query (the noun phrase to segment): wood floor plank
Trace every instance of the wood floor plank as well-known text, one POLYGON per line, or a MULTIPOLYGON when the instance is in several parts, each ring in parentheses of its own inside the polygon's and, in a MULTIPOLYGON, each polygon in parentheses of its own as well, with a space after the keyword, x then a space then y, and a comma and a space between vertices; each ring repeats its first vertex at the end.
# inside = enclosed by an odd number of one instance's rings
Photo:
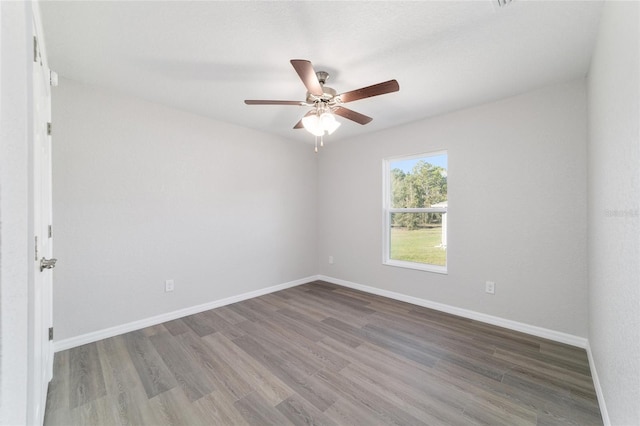
POLYGON ((234 340, 234 343, 269 369, 285 383, 303 398, 320 410, 323 411, 328 407, 335 402, 335 397, 334 392, 317 380, 301 371, 294 366, 284 361, 276 355, 269 352, 252 338, 248 336, 244 336, 234 340))
POLYGON ((116 395, 110 395, 117 419, 117 424, 126 425, 138 425, 149 424, 153 421, 154 416, 149 407, 149 401, 142 387, 138 388, 132 387, 133 388, 124 389, 116 395))
POLYGON ((294 333, 310 341, 316 342, 323 338, 323 334, 313 327, 307 325, 302 322, 296 321, 286 316, 275 313, 267 318, 260 321, 262 323, 267 322, 276 329, 294 333))
POLYGON ((429 355, 434 359, 440 359, 449 353, 448 351, 440 346, 429 341, 423 340, 402 331, 396 330, 391 330, 387 327, 383 327, 373 324, 368 324, 360 329, 365 336, 375 336, 375 340, 383 341, 390 343, 395 343, 405 347, 414 349, 420 353, 429 355))
POLYGON ((585 350, 461 317, 318 281, 192 315, 55 354, 54 373, 47 398, 45 425, 224 425, 283 424, 348 425, 426 424, 433 425, 599 425, 603 424, 585 350))
POLYGON ((169 332, 165 331, 154 335, 149 338, 156 350, 159 354, 190 402, 194 401, 213 391, 214 389, 213 385, 206 380, 204 374, 202 367, 186 348, 173 338, 169 332))
POLYGON ((418 419, 408 412, 403 410, 392 403, 382 396, 373 392, 372 389, 368 389, 349 379, 341 374, 323 370, 315 374, 338 394, 343 398, 352 403, 365 406, 371 411, 384 423, 402 425, 426 425, 426 423, 418 419))
POLYGON ((167 331, 163 324, 158 324, 152 326, 146 327, 140 330, 140 331, 148 337, 152 336, 159 333, 167 331))
POLYGON ((272 306, 271 309, 275 310, 282 309, 287 307, 289 303, 283 299, 277 296, 275 292, 260 296, 260 300, 267 304, 272 306))
POLYGON ((368 307, 369 302, 344 294, 339 294, 332 290, 321 286, 317 286, 308 290, 307 294, 316 295, 320 296, 325 302, 331 301, 346 308, 352 309, 362 313, 371 314, 376 312, 375 310, 368 307))
POLYGON ((150 398, 177 386, 177 382, 145 334, 140 331, 134 331, 124 335, 124 339, 127 350, 148 397, 150 398))
POLYGON ((183 323, 187 325, 190 329, 200 337, 202 337, 213 333, 217 331, 214 325, 209 320, 207 316, 203 313, 199 313, 190 315, 181 319, 183 323))
POLYGON ((48 407, 46 409, 44 420, 44 425, 51 426, 67 426, 77 424, 77 422, 71 417, 73 416, 72 411, 68 408, 63 409, 53 410, 48 407))
POLYGON ((405 302, 401 302, 396 300, 383 298, 379 297, 379 296, 348 288, 339 288, 333 291, 337 294, 344 294, 365 301, 369 303, 369 307, 377 312, 381 312, 401 314, 406 314, 416 306, 405 302))
POLYGON ((580 357, 573 358, 567 357, 562 354, 545 352, 541 346, 540 351, 534 351, 526 353, 519 351, 519 355, 548 365, 558 367, 561 369, 565 369, 568 371, 577 373, 584 376, 591 377, 590 368, 588 362, 583 363, 580 357))
POLYGON ((213 310, 209 310, 202 313, 207 317, 208 322, 218 331, 226 336, 231 339, 238 337, 244 334, 241 328, 236 325, 229 322, 226 319, 219 315, 213 310))
MULTIPOLYGON (((429 424, 455 424, 463 422, 463 410, 443 404, 440 401, 423 394, 418 393, 410 387, 392 377, 381 377, 371 370, 357 364, 351 364, 341 372, 343 376, 362 387, 373 391, 419 420, 429 424)), ((449 390, 440 388, 440 392, 444 393, 449 390)))
POLYGON ((549 341, 550 340, 545 340, 540 343, 540 353, 564 359, 573 364, 579 364, 588 366, 589 362, 586 351, 584 349, 549 341))
POLYGON ((273 406, 275 406, 295 393, 292 390, 269 370, 265 368, 253 358, 249 356, 224 335, 216 333, 208 336, 202 339, 218 354, 256 391, 273 406))
POLYGON ((410 316, 396 313, 379 312, 370 316, 370 320, 369 324, 384 328, 392 332, 405 334, 411 338, 417 338, 418 340, 449 351, 461 352, 468 353, 473 351, 479 354, 484 353, 493 354, 496 349, 494 345, 480 342, 474 339, 474 334, 469 333, 468 329, 458 326, 452 326, 449 324, 445 327, 438 324, 422 321, 418 321, 410 316))
POLYGON ((206 424, 199 416, 200 412, 193 407, 180 387, 175 387, 168 391, 158 394, 149 400, 149 407, 153 417, 151 424, 159 426, 186 425, 203 426, 206 424))
POLYGON ((324 294, 320 294, 311 292, 306 292, 304 295, 304 299, 318 310, 327 314, 327 315, 342 319, 354 325, 361 326, 366 324, 368 316, 376 312, 369 308, 357 306, 353 306, 346 304, 341 304, 334 299, 332 300, 328 300, 324 298, 324 294))
POLYGON ((269 405, 261 396, 254 392, 235 402, 234 405, 247 422, 252 425, 294 425, 291 421, 279 411, 273 409, 273 406, 269 405))
MULTIPOLYGON (((460 386, 446 382, 436 375, 434 375, 432 370, 411 361, 395 358, 395 354, 388 354, 374 346, 365 344, 355 349, 345 348, 352 351, 351 364, 341 373, 346 375, 352 370, 359 373, 369 381, 377 381, 391 390, 413 396, 419 401, 417 407, 425 407, 430 414, 446 423, 457 424, 464 407, 464 402, 468 397, 460 386)), ((340 347, 337 342, 331 343, 328 338, 326 343, 335 348, 340 347)))
POLYGON ((322 412, 305 400, 295 395, 293 395, 288 398, 277 405, 276 409, 282 413, 286 417, 295 425, 337 426, 337 424, 322 412))
POLYGON ((271 304, 264 301, 263 296, 262 296, 246 300, 242 302, 243 308, 250 309, 255 313, 264 317, 268 317, 273 312, 279 308, 271 304))
POLYGON ((184 322, 182 319, 178 318, 178 319, 170 321, 163 323, 163 324, 168 331, 174 336, 189 331, 190 329, 184 322))
MULTIPOLYGON (((321 306, 308 304, 308 301, 301 299, 295 299, 289 296, 288 298, 282 298, 283 302, 285 302, 285 309, 289 309, 300 313, 304 315, 304 317, 314 322, 317 322, 330 316, 327 312, 323 311, 322 310, 321 306)), ((271 294, 275 297, 280 298, 280 294, 286 295, 286 291, 271 294)))
POLYGON ((380 347, 412 360, 426 366, 431 367, 435 365, 439 358, 432 354, 426 353, 421 350, 403 343, 397 339, 387 334, 382 334, 378 331, 370 328, 368 329, 353 327, 339 320, 330 317, 322 321, 323 323, 334 327, 340 330, 346 331, 380 347))
MULTIPOLYGON (((335 371, 340 371, 349 362, 334 353, 325 350, 317 345, 318 339, 314 336, 300 339, 298 336, 303 336, 308 334, 305 332, 299 333, 289 327, 290 323, 289 321, 283 323, 278 321, 280 315, 274 315, 271 319, 262 321, 260 324, 254 324, 262 336, 268 336, 270 341, 277 343, 281 350, 276 353, 281 355, 288 354, 298 359, 298 364, 306 365, 311 371, 310 374, 322 368, 327 368, 335 371)), ((282 358, 289 359, 285 356, 282 358)))
POLYGON ((215 309, 216 314, 224 319, 231 324, 235 325, 247 320, 246 318, 230 309, 229 306, 225 306, 215 309))
POLYGON ((240 303, 235 303, 227 306, 229 310, 230 310, 241 316, 246 320, 253 321, 259 321, 261 316, 245 303, 239 302, 240 303))
MULTIPOLYGON (((276 356, 283 362, 308 376, 323 368, 328 359, 317 355, 323 349, 314 350, 313 342, 307 343, 302 342, 298 345, 292 346, 285 344, 275 351, 272 346, 266 345, 264 339, 255 335, 251 335, 255 340, 266 348, 269 348, 272 354, 276 356)), ((273 342, 286 341, 283 339, 276 338, 273 342)), ((276 335, 273 332, 270 336, 276 335)))
POLYGON ((68 382, 69 390, 69 407, 73 409, 80 406, 107 395, 101 366, 96 345, 94 344, 88 344, 71 349, 69 353, 69 378, 68 382))
POLYGON ((234 405, 235 400, 226 392, 222 390, 216 390, 193 403, 194 410, 198 414, 199 418, 203 419, 205 425, 221 425, 248 426, 247 422, 234 405))
POLYGON ((537 416, 535 412, 526 412, 524 409, 519 412, 514 412, 506 410, 500 407, 487 402, 475 399, 471 399, 467 404, 463 413, 471 422, 475 423, 499 426, 510 426, 514 425, 531 426, 535 426, 537 422, 537 416), (526 413, 524 416, 522 413, 526 413))
POLYGON ((105 396, 98 398, 77 407, 73 408, 72 418, 77 419, 75 424, 82 425, 112 425, 117 424, 118 418, 115 412, 115 407, 111 398, 105 395, 105 396))
MULTIPOLYGON (((507 382, 498 382, 479 375, 454 365, 449 365, 449 369, 442 369, 440 365, 432 372, 448 383, 458 386, 472 397, 479 395, 492 395, 504 401, 508 401, 537 412, 539 417, 541 413, 547 418, 557 418, 556 424, 574 424, 571 419, 578 419, 573 407, 575 403, 569 396, 557 397, 549 397, 544 391, 534 392, 525 384, 518 383, 514 385, 507 382)), ((592 417, 591 412, 586 417, 592 417)))
POLYGON ((390 424, 380 419, 380 418, 376 413, 363 404, 359 404, 343 399, 339 399, 326 410, 325 410, 324 414, 339 425, 347 425, 351 426, 366 425, 381 425, 390 424))
POLYGON ((106 385, 107 393, 111 398, 119 424, 126 425, 144 424, 146 419, 144 415, 144 410, 147 403, 147 398, 144 388, 126 348, 125 340, 121 335, 96 342, 106 385))
POLYGON ((345 305, 341 305, 332 300, 325 300, 322 296, 304 291, 297 288, 291 288, 291 293, 296 296, 290 300, 294 306, 296 302, 300 304, 305 305, 326 317, 331 316, 342 319, 344 321, 357 326, 363 326, 368 322, 367 319, 371 313, 354 310, 345 305))
POLYGON ((591 376, 578 373, 567 367, 561 367, 545 362, 517 353, 508 352, 498 349, 494 355, 495 358, 507 361, 512 364, 517 365, 517 369, 539 375, 542 380, 553 383, 557 386, 567 388, 571 391, 590 396, 595 397, 595 393, 591 376))
POLYGON ((206 375, 209 381, 218 389, 224 388, 228 392, 237 400, 245 396, 253 391, 252 387, 233 369, 203 340, 193 333, 184 333, 176 337, 196 361, 202 368, 202 373, 206 375))
POLYGON ((116 336, 111 338, 106 339, 96 342, 96 344, 101 364, 107 392, 110 396, 115 396, 128 389, 142 387, 143 385, 127 349, 124 336, 116 336))
POLYGON ((318 345, 341 356, 352 364, 362 364, 376 371, 380 376, 396 376, 399 372, 406 371, 410 372, 413 377, 419 377, 424 371, 430 369, 422 365, 401 357, 395 354, 384 351, 376 352, 376 346, 365 343, 355 348, 333 339, 329 337, 325 337, 318 345))

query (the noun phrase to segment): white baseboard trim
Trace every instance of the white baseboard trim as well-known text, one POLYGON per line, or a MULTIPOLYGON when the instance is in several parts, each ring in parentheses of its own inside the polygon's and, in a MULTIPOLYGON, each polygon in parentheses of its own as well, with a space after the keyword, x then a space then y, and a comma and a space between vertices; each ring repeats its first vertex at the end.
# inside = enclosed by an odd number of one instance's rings
POLYGON ((417 305, 490 324, 582 348, 588 349, 588 342, 585 338, 498 317, 407 295, 323 275, 314 275, 285 283, 206 303, 166 313, 62 340, 53 342, 54 352, 57 352, 158 324, 208 310, 304 284, 318 280, 321 280, 346 287, 417 305))
POLYGON ((532 325, 502 318, 432 301, 373 287, 352 282, 327 276, 320 275, 317 279, 350 288, 413 304, 470 319, 498 326, 558 342, 586 349, 589 341, 585 338, 532 325))
POLYGON ((310 276, 304 278, 264 288, 238 295, 166 313, 116 326, 81 335, 58 341, 54 341, 53 346, 54 352, 58 352, 101 340, 162 323, 223 306, 293 287, 318 280, 318 276, 310 276))
POLYGON ((604 426, 611 426, 611 424, 606 406, 603 391, 599 379, 597 372, 595 363, 591 349, 590 344, 587 342, 586 350, 593 382, 596 393, 599 406, 604 426))

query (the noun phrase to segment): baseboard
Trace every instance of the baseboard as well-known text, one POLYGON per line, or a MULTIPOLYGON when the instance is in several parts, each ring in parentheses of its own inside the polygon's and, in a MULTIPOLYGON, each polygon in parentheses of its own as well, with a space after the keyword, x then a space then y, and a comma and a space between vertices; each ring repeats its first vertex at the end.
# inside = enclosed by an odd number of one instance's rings
POLYGON ((611 426, 611 424, 605 402, 604 396, 599 379, 595 363, 591 349, 590 344, 587 342, 586 350, 587 354, 592 378, 597 397, 598 402, 604 426, 611 426))
POLYGON ((323 275, 315 275, 230 297, 201 304, 132 322, 54 342, 53 346, 55 352, 64 350, 147 327, 159 324, 186 316, 238 302, 314 281, 321 280, 346 287, 417 305, 490 324, 559 342, 586 349, 588 348, 588 342, 585 338, 502 318, 436 302, 348 281, 323 275))
POLYGON ((588 342, 586 338, 531 325, 469 310, 407 295, 377 288, 331 277, 320 275, 318 279, 346 287, 421 306, 455 315, 517 331, 558 342, 586 349, 588 342))
POLYGON ((108 328, 62 340, 58 341, 54 341, 53 346, 54 352, 57 352, 119 335, 183 317, 260 296, 314 281, 320 278, 318 276, 310 276, 304 278, 237 295, 174 311, 108 328))

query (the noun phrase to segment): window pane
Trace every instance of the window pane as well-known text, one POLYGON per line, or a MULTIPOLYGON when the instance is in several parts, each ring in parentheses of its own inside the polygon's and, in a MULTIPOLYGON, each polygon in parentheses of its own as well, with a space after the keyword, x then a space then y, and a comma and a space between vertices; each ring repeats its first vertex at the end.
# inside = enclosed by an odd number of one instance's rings
POLYGON ((446 213, 390 213, 390 259, 411 262, 435 265, 446 266, 446 226, 446 213))
POLYGON ((390 193, 391 197, 390 204, 392 208, 427 208, 443 202, 447 201, 447 154, 424 157, 390 161, 390 193))

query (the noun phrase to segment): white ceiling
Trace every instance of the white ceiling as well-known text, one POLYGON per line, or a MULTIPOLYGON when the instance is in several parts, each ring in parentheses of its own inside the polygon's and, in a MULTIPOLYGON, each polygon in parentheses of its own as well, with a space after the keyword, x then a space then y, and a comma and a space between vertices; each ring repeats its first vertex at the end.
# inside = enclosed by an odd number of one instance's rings
POLYGON ((281 2, 223 1, 112 1, 43 1, 41 8, 50 67, 63 77, 114 90, 236 124, 293 139, 312 142, 313 137, 305 131, 291 129, 308 109, 297 106, 246 106, 243 99, 304 100, 306 91, 288 60, 309 59, 316 69, 330 72, 328 85, 341 93, 391 79, 399 80, 399 92, 349 103, 347 107, 375 118, 366 127, 338 118, 343 124, 329 139, 334 140, 378 130, 529 91, 542 86, 586 76, 595 40, 602 1, 514 1, 505 8, 496 8, 493 0, 436 2, 292 1, 281 2))

